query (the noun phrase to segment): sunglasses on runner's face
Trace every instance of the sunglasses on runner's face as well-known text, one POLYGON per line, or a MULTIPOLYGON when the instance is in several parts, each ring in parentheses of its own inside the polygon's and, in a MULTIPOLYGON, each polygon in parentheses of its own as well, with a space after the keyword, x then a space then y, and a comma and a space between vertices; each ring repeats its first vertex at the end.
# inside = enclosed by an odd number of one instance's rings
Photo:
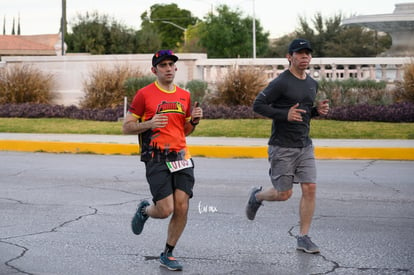
POLYGON ((173 51, 169 50, 162 50, 158 51, 155 55, 156 58, 167 55, 169 56, 170 55, 174 55, 173 51))

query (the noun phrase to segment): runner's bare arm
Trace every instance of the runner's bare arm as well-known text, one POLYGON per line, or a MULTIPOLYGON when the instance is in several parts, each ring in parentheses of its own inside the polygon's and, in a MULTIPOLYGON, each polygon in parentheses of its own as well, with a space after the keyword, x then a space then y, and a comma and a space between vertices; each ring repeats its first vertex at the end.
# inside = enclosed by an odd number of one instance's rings
POLYGON ((150 129, 159 128, 165 127, 167 125, 168 121, 168 117, 164 115, 157 114, 150 120, 142 122, 139 122, 137 117, 133 116, 132 114, 128 112, 125 119, 124 118, 123 127, 123 133, 126 134, 139 134, 144 132, 150 129))

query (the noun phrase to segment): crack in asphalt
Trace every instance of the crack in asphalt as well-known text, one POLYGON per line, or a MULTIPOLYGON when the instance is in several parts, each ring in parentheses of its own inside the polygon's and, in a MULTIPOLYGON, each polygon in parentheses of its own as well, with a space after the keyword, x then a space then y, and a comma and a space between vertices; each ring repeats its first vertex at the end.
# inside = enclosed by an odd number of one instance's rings
MULTIPOLYGON (((30 249, 26 247, 13 242, 7 241, 5 240, 9 240, 17 238, 34 236, 43 234, 54 233, 58 231, 58 229, 62 228, 69 224, 80 220, 88 216, 92 216, 97 214, 98 211, 99 210, 89 205, 88 208, 93 210, 92 213, 88 213, 77 217, 73 219, 66 221, 56 226, 51 229, 46 231, 42 231, 33 233, 14 236, 7 237, 3 238, 0 238, 0 243, 3 243, 14 246, 22 250, 22 252, 17 256, 8 260, 4 263, 7 267, 11 268, 22 274, 32 275, 34 274, 20 269, 11 263, 22 258, 30 249)), ((9 200, 18 202, 24 204, 24 202, 12 199, 7 199, 9 200)), ((4 199, 8 198, 1 198, 4 199)))
MULTIPOLYGON (((382 274, 386 272, 390 272, 394 273, 399 272, 411 272, 411 270, 409 269, 397 268, 387 268, 365 267, 360 267, 344 266, 340 265, 336 260, 330 259, 326 256, 321 253, 317 253, 319 254, 313 254, 314 256, 322 258, 325 262, 332 264, 332 269, 328 270, 324 272, 316 273, 312 273, 309 275, 321 275, 333 273, 339 269, 353 270, 364 271, 374 271, 379 274, 382 274)), ((293 226, 289 229, 288 234, 292 237, 296 238, 296 237, 292 232, 294 228, 299 226, 300 225, 296 225, 294 226, 293 226)))
MULTIPOLYGON (((314 256, 322 258, 324 261, 329 263, 333 265, 332 269, 323 273, 315 273, 318 274, 328 274, 335 271, 337 269, 341 267, 337 261, 331 260, 326 257, 321 253, 316 253, 318 254, 313 254, 314 256)), ((299 227, 299 222, 298 224, 291 227, 288 231, 289 236, 295 238, 296 240, 296 236, 293 234, 293 230, 295 227, 299 227)), ((316 220, 315 217, 314 220, 316 220)))
MULTIPOLYGON (((182 256, 184 257, 179 257, 179 259, 188 260, 203 261, 216 262, 220 262, 220 261, 232 264, 236 264, 236 266, 239 262, 240 261, 230 260, 223 260, 223 258, 219 257, 202 257, 204 258, 198 257, 188 257, 182 256)), ((161 256, 156 256, 146 255, 148 256, 143 256, 145 261, 159 261, 160 257, 161 256)), ((263 264, 263 263, 259 261, 254 261, 248 260, 247 261, 245 257, 240 257, 244 260, 241 261, 245 264, 245 263, 256 264, 263 264)), ((275 266, 278 264, 276 263, 269 263, 270 266, 275 266)), ((242 272, 242 270, 232 270, 234 271, 238 271, 242 272)))
MULTIPOLYGON (((340 266, 339 264, 335 266, 334 265, 333 269, 326 272, 318 273, 312 273, 309 275, 320 275, 329 274, 334 272, 338 269, 352 270, 365 271, 373 271, 378 274, 395 274, 401 272, 407 273, 411 273, 411 269, 393 268, 385 268, 365 267, 358 267, 344 266, 340 266)), ((328 261, 330 261, 325 256, 321 255, 320 256, 328 261)))
MULTIPOLYGON (((23 237, 28 237, 37 235, 57 232, 61 228, 80 220, 85 217, 95 215, 98 213, 98 209, 88 205, 88 208, 94 210, 91 212, 77 217, 77 218, 65 221, 49 230, 33 233, 2 238, 0 236, 0 243, 16 247, 16 248, 21 249, 21 253, 15 257, 7 260, 4 264, 9 268, 10 268, 21 274, 35 275, 34 274, 20 269, 16 266, 13 265, 13 262, 22 258, 30 249, 17 243, 10 242, 11 239, 23 237)), ((316 257, 320 257, 325 262, 332 266, 330 269, 320 273, 310 273, 313 274, 329 274, 334 273, 341 269, 352 271, 352 270, 362 272, 372 271, 379 274, 386 273, 409 273, 414 272, 412 269, 397 268, 365 267, 347 266, 343 265, 331 258, 321 253, 313 255, 316 257)), ((391 190, 396 193, 400 193, 400 190, 392 187, 383 186, 372 179, 363 175, 364 172, 377 162, 374 160, 366 163, 361 168, 354 171, 353 174, 358 177, 367 181, 371 184, 377 187, 391 190)), ((137 193, 125 190, 113 188, 98 187, 94 186, 82 185, 83 187, 97 189, 121 192, 122 193, 137 195, 137 193)), ((209 258, 181 257, 183 259, 215 261, 220 259, 209 258)), ((0 200, 12 201, 21 204, 28 204, 17 199, 0 197, 0 200)), ((289 236, 296 238, 292 231, 299 226, 299 223, 292 226, 288 231, 289 236)), ((144 256, 145 261, 159 260, 159 256, 144 256)), ((130 201, 115 204, 105 204, 108 205, 120 205, 132 202, 130 201)), ((115 176, 115 182, 123 182, 119 177, 115 176)), ((320 216, 313 219, 315 220, 329 216, 320 216)), ((226 261, 232 263, 237 263, 237 261, 226 261)), ((15 176, 24 172, 22 171, 15 174, 15 176)))
POLYGON ((24 169, 19 171, 18 171, 14 173, 7 175, 8 176, 13 177, 18 176, 25 173, 25 172, 29 170, 25 169, 24 169))
MULTIPOLYGON (((65 221, 49 230, 25 234, 6 237, 0 237, 0 243, 1 243, 16 247, 22 250, 20 254, 4 262, 7 267, 12 269, 21 274, 33 275, 35 274, 23 270, 13 265, 13 262, 23 258, 26 253, 30 250, 29 248, 10 241, 10 240, 18 238, 34 236, 44 234, 55 233, 60 229, 71 223, 78 221, 88 216, 97 215, 98 209, 88 205, 88 208, 94 210, 90 213, 84 214, 72 219, 65 221)), ((135 192, 132 192, 115 188, 108 188, 98 187, 94 186, 82 185, 83 187, 88 188, 99 189, 104 190, 115 191, 128 194, 137 195, 135 192)), ((1 197, 0 196, 0 200, 11 201, 20 204, 28 204, 23 201, 11 198, 1 197)), ((8 176, 16 177, 23 174, 28 170, 22 170, 8 176)), ((123 182, 119 176, 114 177, 115 182, 123 182)), ((122 203, 112 204, 109 205, 120 205, 130 203, 133 201, 127 201, 122 203)), ((40 187, 35 189, 41 189, 40 187)))
POLYGON ((22 250, 22 252, 17 256, 8 260, 5 262, 4 263, 6 266, 18 272, 19 273, 30 275, 33 275, 33 273, 30 273, 22 270, 12 265, 11 262, 12 262, 18 259, 22 258, 29 249, 26 247, 13 243, 5 241, 4 241, 0 239, 0 243, 3 243, 23 249, 22 250))
MULTIPOLYGON (((320 253, 318 254, 312 254, 321 258, 325 261, 330 263, 333 265, 332 269, 324 272, 318 273, 310 273, 310 275, 320 275, 329 274, 334 272, 338 269, 352 270, 365 271, 374 271, 375 273, 382 274, 386 273, 387 274, 391 273, 391 274, 399 272, 410 273, 411 271, 410 269, 396 268, 386 268, 364 267, 360 267, 342 266, 338 263, 334 261, 329 259, 325 256, 320 253)), ((195 260, 212 261, 214 262, 224 260, 221 258, 208 258, 186 257, 179 257, 182 259, 191 260, 195 260)), ((148 255, 143 257, 145 261, 158 261, 160 256, 152 256, 148 255)), ((293 236, 291 231, 294 227, 289 230, 289 235, 293 236)), ((250 262, 253 264, 260 264, 260 262, 250 262)), ((225 261, 232 263, 238 263, 235 261, 225 261)), ((247 263, 244 260, 243 263, 247 263)))
MULTIPOLYGON (((317 273, 312 273, 312 275, 316 275, 329 274, 334 272, 339 269, 351 269, 361 271, 372 271, 382 274, 380 273, 390 272, 394 273, 399 272, 409 272, 413 271, 409 269, 397 268, 385 268, 367 267, 363 267, 341 266, 336 260, 330 259, 326 256, 320 253, 314 255, 321 258, 326 262, 332 264, 332 269, 325 272, 317 273)), ((400 190, 392 187, 386 187, 379 184, 370 178, 362 175, 362 173, 368 169, 372 166, 378 161, 375 160, 370 161, 364 166, 359 169, 354 171, 353 174, 358 177, 365 180, 378 187, 391 189, 394 193, 400 193, 400 190)), ((288 234, 292 237, 297 238, 292 232, 295 227, 299 227, 299 223, 293 226, 288 230, 288 234)), ((319 218, 314 218, 315 221, 319 218)), ((322 218, 322 216, 319 217, 322 218)))
POLYGON ((0 197, 0 200, 3 200, 15 202, 21 204, 25 204, 23 201, 15 199, 10 198, 0 197))
POLYGON ((141 195, 135 192, 124 190, 117 188, 102 187, 86 185, 84 183, 83 185, 79 185, 85 188, 101 190, 110 191, 115 191, 121 193, 125 193, 131 195, 141 195))
POLYGON ((377 162, 377 160, 373 160, 368 162, 367 162, 365 166, 363 166, 359 169, 354 171, 353 174, 358 177, 362 179, 366 180, 375 186, 380 187, 385 189, 389 189, 396 193, 400 193, 400 190, 393 187, 389 187, 383 186, 368 177, 363 176, 362 173, 368 169, 372 166, 377 162))
POLYGON ((90 206, 88 208, 95 210, 92 212, 94 213, 90 213, 79 216, 77 218, 70 220, 64 222, 53 228, 49 230, 31 233, 30 234, 26 234, 13 236, 2 238, 0 238, 0 241, 4 240, 8 240, 16 238, 26 237, 31 236, 45 234, 57 232, 58 230, 59 229, 70 223, 76 222, 77 221, 85 217, 94 215, 96 214, 98 210, 97 209, 90 206))
MULTIPOLYGON (((326 256, 321 253, 317 253, 319 254, 312 254, 318 257, 321 257, 324 261, 329 263, 332 264, 332 269, 319 273, 312 273, 309 275, 320 275, 333 273, 339 269, 353 270, 364 271, 373 271, 379 274, 384 274, 385 272, 387 275, 390 271, 392 275, 393 274, 398 272, 411 273, 412 271, 411 269, 397 268, 389 268, 367 267, 361 267, 345 266, 341 265, 336 261, 332 259, 330 259, 326 256)), ((296 237, 292 232, 295 227, 299 227, 299 222, 298 224, 293 226, 289 229, 288 234, 292 237, 296 238, 296 237)), ((336 218, 340 216, 330 216, 324 215, 326 216, 321 216, 315 217, 314 220, 323 219, 321 218, 330 217, 334 217, 336 218)), ((387 217, 378 217, 381 218, 389 218, 387 217)), ((350 216, 345 216, 348 217, 350 216)))

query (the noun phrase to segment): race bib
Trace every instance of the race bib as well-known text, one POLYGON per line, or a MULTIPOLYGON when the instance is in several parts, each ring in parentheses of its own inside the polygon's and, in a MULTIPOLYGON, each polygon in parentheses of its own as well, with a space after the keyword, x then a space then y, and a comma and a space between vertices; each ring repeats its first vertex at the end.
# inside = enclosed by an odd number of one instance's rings
POLYGON ((167 166, 172 173, 177 171, 182 170, 184 169, 193 167, 193 163, 191 159, 187 159, 189 160, 182 160, 167 162, 166 163, 167 166))

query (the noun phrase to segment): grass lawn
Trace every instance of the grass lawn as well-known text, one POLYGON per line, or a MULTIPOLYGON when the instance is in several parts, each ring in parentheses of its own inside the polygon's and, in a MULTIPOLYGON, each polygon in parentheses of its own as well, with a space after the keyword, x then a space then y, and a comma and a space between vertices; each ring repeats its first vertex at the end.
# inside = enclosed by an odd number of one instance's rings
MULTIPOLYGON (((375 122, 357 122, 326 120, 312 120, 311 129, 311 136, 314 138, 347 139, 414 139, 414 123, 397 123, 375 122)), ((108 122, 68 119, 44 118, 37 119, 19 118, 0 118, 0 132, 25 133, 92 134, 121 135, 122 122, 108 122)), ((195 132, 191 135, 198 136, 219 137, 217 136, 234 137, 268 138, 270 134, 271 120, 267 119, 227 119, 207 120, 201 121, 195 132)))

